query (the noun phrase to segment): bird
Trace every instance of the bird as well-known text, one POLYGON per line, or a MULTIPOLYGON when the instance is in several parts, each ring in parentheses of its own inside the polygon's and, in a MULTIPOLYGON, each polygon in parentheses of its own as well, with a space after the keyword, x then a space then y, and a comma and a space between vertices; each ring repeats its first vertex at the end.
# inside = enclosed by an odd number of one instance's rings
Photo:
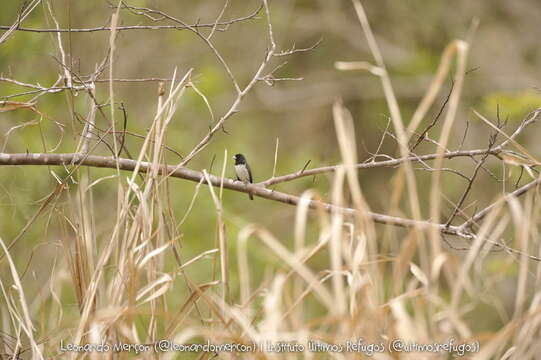
MULTIPOLYGON (((237 180, 242 181, 244 184, 253 183, 252 173, 249 165, 244 155, 239 153, 233 156, 235 163, 235 171, 237 180)), ((253 200, 253 194, 249 193, 250 200, 253 200)))

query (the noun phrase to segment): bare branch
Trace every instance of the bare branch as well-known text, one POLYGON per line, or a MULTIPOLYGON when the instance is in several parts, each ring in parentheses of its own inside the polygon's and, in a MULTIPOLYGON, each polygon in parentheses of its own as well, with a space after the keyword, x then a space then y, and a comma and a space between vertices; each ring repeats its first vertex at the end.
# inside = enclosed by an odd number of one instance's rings
POLYGON ((15 23, 10 26, 0 26, 0 30, 7 30, 0 38, 0 44, 6 41, 8 37, 12 35, 14 31, 20 30, 20 25, 31 13, 41 2, 41 0, 33 0, 28 6, 21 11, 15 23))
POLYGON ((296 53, 312 51, 313 50, 319 46, 323 40, 324 39, 320 39, 314 44, 306 48, 295 48, 295 43, 291 49, 274 54, 275 57, 288 56, 296 53))
MULTIPOLYGON (((233 19, 227 21, 223 21, 212 23, 195 23, 191 25, 143 25, 121 26, 116 27, 116 31, 143 30, 188 30, 191 28, 208 28, 212 29, 216 27, 216 31, 224 32, 227 28, 220 28, 216 26, 226 27, 233 24, 256 18, 262 8, 262 3, 254 12, 246 16, 233 19)), ((84 33, 106 31, 111 31, 111 26, 102 26, 100 27, 87 28, 51 29, 30 28, 16 27, 12 31, 32 32, 39 33, 84 33)), ((14 26, 0 26, 0 30, 9 30, 14 26)))
MULTIPOLYGON (((406 158, 390 158, 389 160, 379 161, 373 161, 356 164, 356 169, 363 169, 385 167, 392 167, 397 166, 407 161, 410 162, 415 162, 436 159, 437 154, 429 154, 425 155, 413 155, 406 158)), ((300 171, 290 174, 271 178, 261 183, 261 185, 268 186, 297 179, 302 177, 316 175, 324 173, 335 172, 339 165, 332 165, 334 166, 329 166, 300 171)), ((479 156, 487 154, 492 155, 496 155, 504 151, 499 147, 495 147, 492 149, 482 149, 459 151, 452 151, 444 153, 442 157, 449 159, 457 157, 464 157, 479 156)), ((386 155, 378 155, 381 156, 390 157, 386 155)))
POLYGON ((538 186, 541 182, 541 175, 538 178, 526 184, 512 192, 507 194, 483 209, 470 218, 470 219, 458 227, 462 230, 466 230, 474 224, 481 220, 488 214, 496 207, 501 205, 509 199, 513 197, 518 197, 526 193, 530 190, 538 186))
MULTIPOLYGON (((463 205, 466 198, 470 191, 477 176, 478 172, 481 168, 483 164, 490 154, 486 153, 477 164, 471 176, 468 180, 468 184, 462 195, 453 212, 446 223, 448 225, 450 225, 463 205)), ((491 140, 489 146, 489 150, 493 144, 493 140, 491 140)))
MULTIPOLYGON (((45 153, 0 153, 0 165, 10 165, 14 166, 31 165, 85 166, 133 171, 137 168, 140 173, 146 173, 152 169, 152 163, 123 158, 92 155, 77 153, 63 153, 59 154, 45 153)), ((271 200, 293 205, 297 205, 300 201, 300 197, 264 188, 255 184, 245 184, 241 182, 212 175, 207 175, 212 186, 219 187, 240 192, 248 193, 271 200)), ((444 224, 436 224, 429 221, 409 219, 369 212, 366 215, 376 222, 400 227, 425 229, 436 227, 440 232, 470 239, 473 235, 467 232, 463 227, 451 226, 444 224)), ((192 181, 198 183, 208 183, 202 172, 170 165, 164 165, 159 168, 160 173, 173 177, 192 181)), ((355 216, 359 210, 339 207, 320 201, 312 200, 309 205, 310 208, 322 208, 327 211, 341 211, 347 216, 355 216)))
POLYGON ((538 120, 541 113, 541 107, 533 111, 528 114, 528 115, 521 123, 517 128, 514 133, 510 135, 508 139, 504 140, 499 146, 503 147, 505 146, 510 142, 514 141, 514 140, 525 128, 538 120))

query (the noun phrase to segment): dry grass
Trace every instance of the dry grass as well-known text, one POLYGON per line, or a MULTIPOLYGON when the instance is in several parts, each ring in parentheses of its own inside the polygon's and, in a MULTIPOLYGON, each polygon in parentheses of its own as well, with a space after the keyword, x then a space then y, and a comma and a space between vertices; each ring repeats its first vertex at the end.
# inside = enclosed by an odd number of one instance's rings
MULTIPOLYGON (((185 215, 174 217, 169 184, 175 180, 163 169, 169 125, 191 82, 190 70, 157 97, 156 114, 136 157, 137 165, 128 176, 118 169, 108 177, 92 178, 82 166, 73 165, 68 173, 78 179, 77 190, 64 191, 70 212, 56 211, 52 220, 61 230, 63 256, 50 271, 50 278, 36 299, 25 296, 25 283, 10 254, 7 243, 1 238, 2 266, 0 312, 2 341, 0 353, 35 359, 53 358, 222 359, 360 359, 357 352, 340 351, 312 352, 306 347, 310 340, 337 346, 363 341, 365 355, 375 349, 368 344, 384 344, 384 351, 369 355, 376 359, 397 359, 452 358, 448 352, 390 352, 389 345, 396 339, 419 344, 478 343, 481 351, 468 353, 466 359, 533 359, 541 355, 541 263, 525 255, 541 256, 538 238, 539 200, 535 185, 520 198, 516 196, 498 197, 487 213, 475 220, 476 232, 467 232, 464 249, 446 246, 440 226, 416 226, 392 231, 389 225, 376 224, 360 183, 353 116, 339 100, 331 108, 342 161, 334 171, 328 209, 323 206, 323 196, 308 188, 298 201, 295 217, 288 220, 294 242, 289 244, 273 235, 273 231, 254 224, 242 228, 235 237, 228 237, 223 209, 223 187, 229 154, 225 151, 220 184, 213 183, 206 169, 197 186, 185 215), (198 255, 185 260, 180 229, 200 194, 208 190, 212 199, 215 224, 207 224, 208 233, 215 233, 216 242, 198 255), (154 346, 165 338, 177 344, 214 344, 305 345, 304 352, 193 352, 155 352, 154 346), (94 201, 94 186, 103 181, 115 181, 117 194, 112 194, 108 216, 115 219, 112 227, 98 233, 96 224, 98 216, 94 201), (498 283, 506 276, 504 271, 493 271, 484 264, 489 257, 501 257, 501 266, 517 270, 512 312, 508 312, 499 296, 498 283), (59 344, 146 344, 148 349, 119 352, 62 352, 59 344), (477 323, 481 312, 497 312, 502 326, 492 331, 480 331, 477 323), (277 262, 262 276, 254 261, 258 254, 277 262), (66 314, 67 293, 74 293, 77 310, 66 314), (207 272, 212 280, 202 283, 195 280, 198 272, 207 272), (343 207, 356 210, 344 213, 343 207)), ((377 64, 338 63, 340 70, 368 70, 381 79, 402 160, 395 172, 392 191, 380 195, 393 214, 398 212, 404 197, 408 208, 400 211, 422 224, 420 185, 411 163, 409 141, 438 96, 454 58, 457 62, 453 90, 438 139, 430 190, 430 221, 439 225, 444 199, 441 180, 447 146, 460 102, 469 44, 465 41, 454 41, 443 53, 442 64, 407 129, 388 74, 360 2, 353 1, 377 64)), ((203 150, 212 136, 235 111, 243 95, 257 82, 262 70, 258 69, 250 85, 239 93, 232 106, 182 163, 203 150)), ((268 4, 263 3, 269 23, 270 57, 275 49, 268 4)), ((93 129, 96 110, 92 101, 86 129, 93 129)), ((112 136, 115 155, 123 151, 118 137, 112 136)), ((114 15, 111 27, 111 52, 114 48, 116 20, 114 15)), ((92 151, 85 135, 77 148, 92 151)), ((109 78, 114 78, 113 62, 109 63, 109 78)), ((524 157, 531 157, 525 148, 517 147, 524 157)), ((114 104, 112 80, 108 96, 114 104)), ((111 131, 116 134, 113 109, 111 131)), ((277 140, 273 179, 278 159, 277 140)))

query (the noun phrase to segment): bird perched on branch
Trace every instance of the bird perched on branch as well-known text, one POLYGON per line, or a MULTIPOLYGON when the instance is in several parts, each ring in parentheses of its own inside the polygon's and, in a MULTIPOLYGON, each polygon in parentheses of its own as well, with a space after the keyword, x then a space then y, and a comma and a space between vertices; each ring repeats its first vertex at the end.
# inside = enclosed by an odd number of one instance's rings
MULTIPOLYGON (((251 170, 245 157, 241 154, 237 154, 232 157, 235 161, 235 171, 237 180, 241 181, 246 184, 253 183, 253 180, 251 170)), ((249 193, 250 200, 253 200, 253 194, 249 193)))

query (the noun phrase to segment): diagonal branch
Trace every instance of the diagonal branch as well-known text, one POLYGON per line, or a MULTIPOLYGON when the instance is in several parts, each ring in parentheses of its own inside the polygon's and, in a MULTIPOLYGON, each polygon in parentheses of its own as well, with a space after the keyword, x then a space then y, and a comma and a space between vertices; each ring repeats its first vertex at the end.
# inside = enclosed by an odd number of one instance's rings
MULTIPOLYGON (((305 169, 289 174, 281 176, 273 177, 261 183, 260 184, 266 187, 279 183, 287 182, 298 178, 334 172, 338 169, 339 165, 331 165, 333 166, 328 166, 311 169, 305 169)), ((413 155, 406 158, 399 158, 380 161, 373 161, 356 164, 356 169, 366 169, 384 167, 390 167, 397 166, 407 161, 412 162, 416 162, 436 159, 437 154, 429 154, 425 155, 413 155)), ((497 155, 504 151, 499 145, 491 149, 481 149, 458 151, 450 151, 443 154, 443 158, 468 157, 486 155, 497 155)))
POLYGON ((467 231, 472 225, 481 220, 486 216, 496 207, 501 205, 506 202, 513 197, 518 197, 522 195, 541 184, 541 175, 538 178, 507 194, 483 209, 477 213, 468 220, 459 226, 460 230, 467 231))
MULTIPOLYGON (((13 166, 30 165, 68 166, 73 165, 117 169, 128 171, 133 171, 137 168, 142 173, 148 172, 152 167, 152 163, 123 158, 108 157, 75 153, 63 153, 59 154, 43 153, 0 153, 0 165, 9 165, 13 166)), ((219 187, 239 192, 250 193, 263 198, 296 206, 300 201, 300 197, 281 192, 270 190, 258 185, 248 184, 233 180, 212 175, 207 175, 212 186, 219 187)), ((423 220, 413 220, 371 212, 364 214, 378 223, 408 228, 416 228, 425 229, 436 227, 440 232, 469 239, 473 236, 462 227, 454 226, 446 226, 446 224, 437 224, 423 220)), ((159 172, 174 177, 192 181, 198 183, 207 181, 203 173, 187 168, 169 165, 162 165, 159 172)), ((347 216, 354 216, 359 214, 358 210, 340 207, 320 201, 310 200, 309 208, 322 208, 327 211, 341 211, 347 216)))

